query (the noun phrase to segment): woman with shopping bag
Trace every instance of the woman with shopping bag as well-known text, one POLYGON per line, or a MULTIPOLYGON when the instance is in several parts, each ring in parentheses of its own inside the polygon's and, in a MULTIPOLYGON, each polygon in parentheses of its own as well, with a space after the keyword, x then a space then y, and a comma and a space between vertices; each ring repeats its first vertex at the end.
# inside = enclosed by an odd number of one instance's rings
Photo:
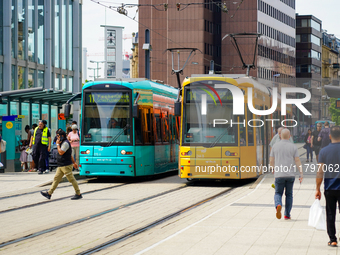
POLYGON ((337 204, 340 204, 340 174, 339 170, 340 162, 340 126, 333 126, 330 131, 330 135, 331 143, 327 146, 321 149, 319 156, 319 166, 316 178, 316 189, 315 198, 319 200, 321 199, 321 194, 320 187, 324 178, 324 192, 326 203, 326 212, 327 232, 331 241, 328 242, 328 246, 337 247, 337 241, 335 224, 336 216, 336 212, 337 204))

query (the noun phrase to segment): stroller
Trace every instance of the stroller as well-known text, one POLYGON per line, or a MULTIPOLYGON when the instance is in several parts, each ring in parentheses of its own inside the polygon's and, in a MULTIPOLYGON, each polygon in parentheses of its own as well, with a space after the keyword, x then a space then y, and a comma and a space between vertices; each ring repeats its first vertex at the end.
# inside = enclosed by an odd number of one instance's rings
POLYGON ((54 143, 51 147, 51 149, 49 155, 49 170, 51 171, 55 168, 57 168, 57 159, 58 151, 56 143, 55 145, 54 143))

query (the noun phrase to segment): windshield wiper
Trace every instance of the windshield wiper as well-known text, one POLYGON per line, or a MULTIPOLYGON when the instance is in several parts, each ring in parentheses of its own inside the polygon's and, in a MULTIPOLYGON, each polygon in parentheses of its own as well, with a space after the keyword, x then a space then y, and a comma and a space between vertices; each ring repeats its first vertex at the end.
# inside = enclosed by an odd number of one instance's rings
POLYGON ((228 128, 226 128, 226 130, 220 135, 219 135, 215 141, 208 145, 203 145, 203 147, 207 148, 211 148, 215 146, 217 143, 218 142, 221 140, 224 135, 228 132, 228 128))
POLYGON ((127 124, 117 135, 116 133, 116 137, 115 135, 112 139, 105 147, 108 147, 112 145, 118 138, 123 132, 124 134, 124 132, 128 127, 129 129, 129 124, 127 124))

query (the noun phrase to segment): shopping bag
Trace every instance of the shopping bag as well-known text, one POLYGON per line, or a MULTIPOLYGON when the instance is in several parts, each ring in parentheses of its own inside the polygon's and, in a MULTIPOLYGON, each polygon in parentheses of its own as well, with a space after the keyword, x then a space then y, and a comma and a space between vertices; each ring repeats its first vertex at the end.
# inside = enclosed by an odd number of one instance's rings
POLYGON ((3 167, 3 165, 0 161, 0 167, 3 167))
POLYGON ((30 154, 34 151, 32 149, 28 147, 26 150, 27 155, 28 154, 30 154))
POLYGON ((310 226, 315 228, 318 230, 326 230, 326 218, 325 211, 322 207, 320 203, 320 200, 316 199, 312 205, 310 209, 309 215, 308 226, 310 226))

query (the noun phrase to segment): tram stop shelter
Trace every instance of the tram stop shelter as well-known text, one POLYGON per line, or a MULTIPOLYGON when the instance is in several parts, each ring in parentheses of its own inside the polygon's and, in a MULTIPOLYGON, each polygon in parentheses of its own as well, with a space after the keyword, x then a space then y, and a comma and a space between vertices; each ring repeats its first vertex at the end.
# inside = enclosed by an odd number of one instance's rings
MULTIPOLYGON (((27 138, 27 134, 25 131, 25 127, 27 124, 31 128, 34 123, 38 124, 38 120, 46 120, 51 131, 52 140, 57 129, 62 127, 65 131, 66 125, 65 120, 58 120, 59 113, 61 112, 63 104, 76 95, 70 92, 60 91, 56 91, 52 89, 45 89, 41 86, 36 88, 22 89, 3 92, 0 92, 0 114, 2 115, 0 119, 0 132, 3 139, 7 141, 6 152, 1 154, 1 158, 0 160, 4 165, 0 171, 6 168, 6 171, 21 171, 20 160, 19 162, 20 152, 19 147, 20 141, 27 138)), ((75 99, 79 100, 80 98, 75 99)))

